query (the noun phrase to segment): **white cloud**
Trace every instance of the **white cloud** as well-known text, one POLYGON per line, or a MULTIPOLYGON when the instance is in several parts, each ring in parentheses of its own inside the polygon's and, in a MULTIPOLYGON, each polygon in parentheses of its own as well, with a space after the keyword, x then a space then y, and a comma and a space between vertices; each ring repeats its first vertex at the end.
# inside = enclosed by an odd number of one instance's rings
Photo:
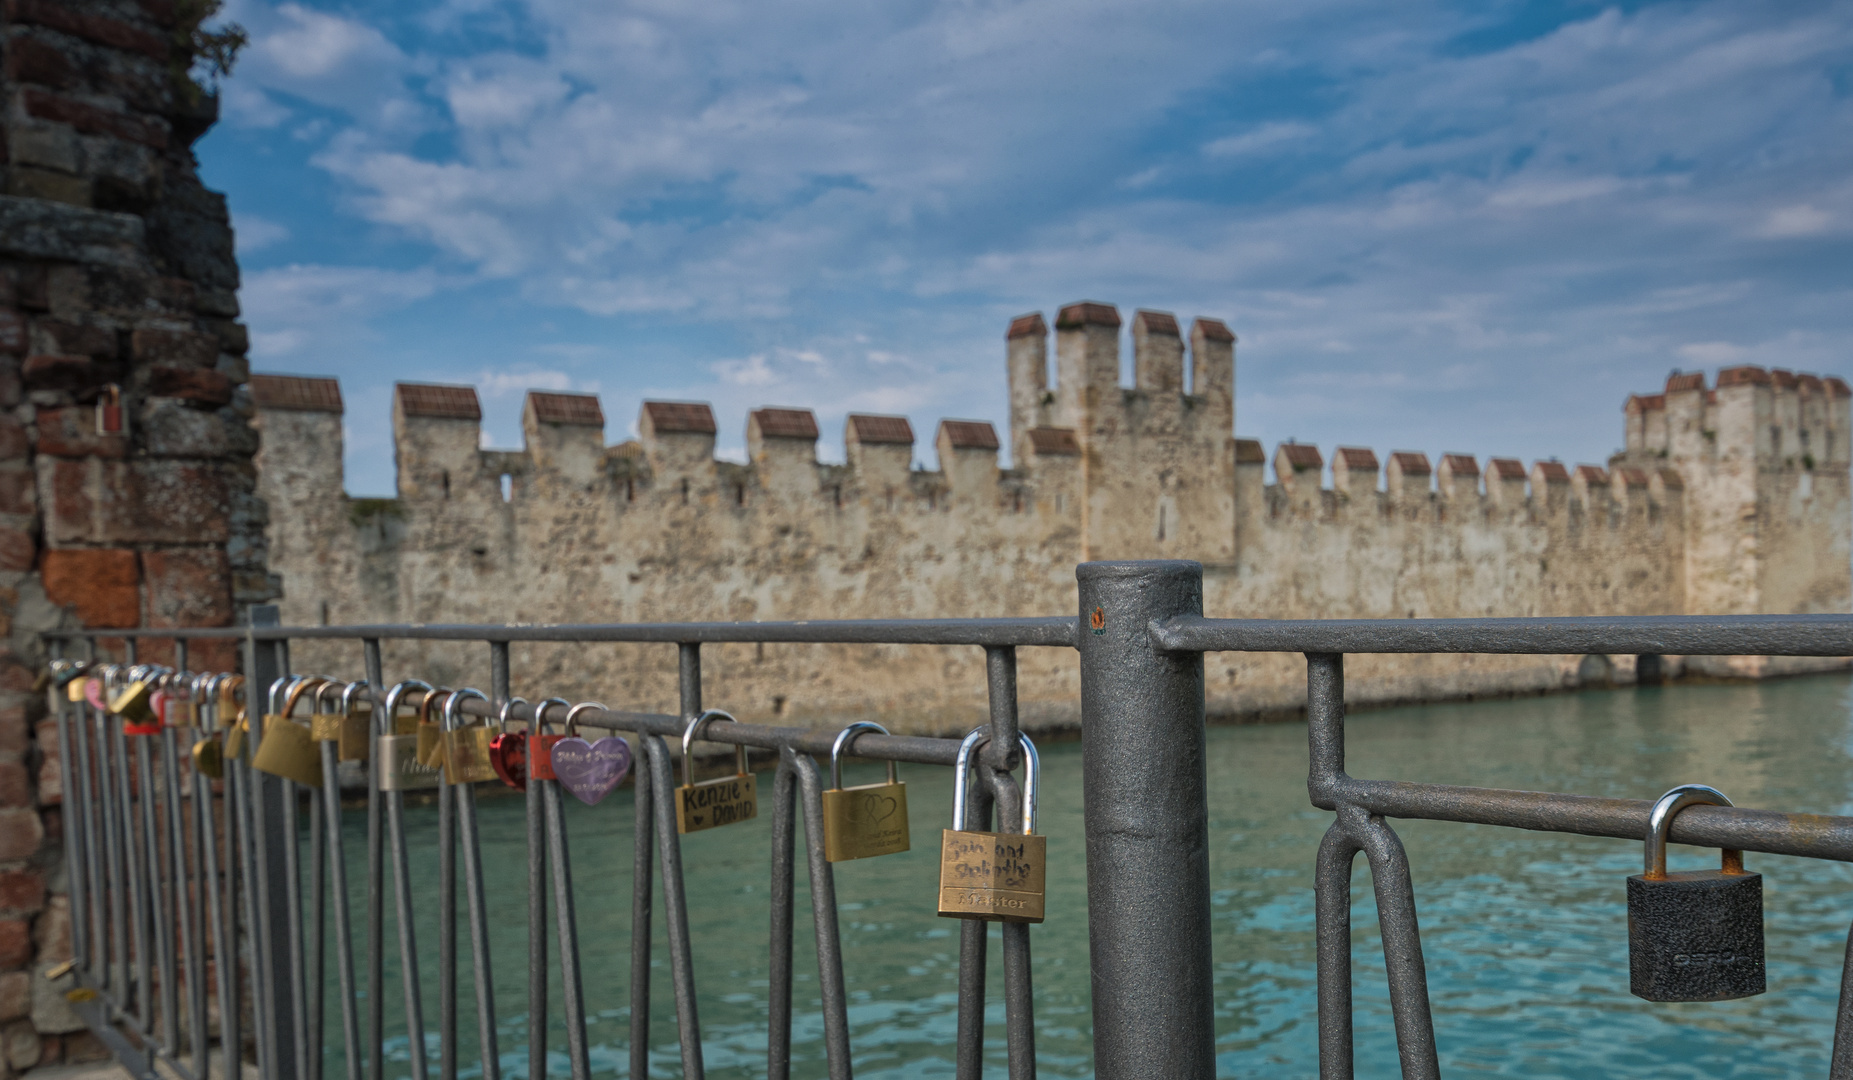
POLYGON ((1810 205, 1800 204, 1772 210, 1767 215, 1756 235, 1772 238, 1790 238, 1816 236, 1829 232, 1834 224, 1834 215, 1810 205))
POLYGON ((1213 158, 1229 158, 1252 155, 1291 143, 1305 142, 1318 134, 1318 129, 1312 125, 1296 122, 1270 122, 1244 133, 1220 138, 1205 144, 1202 148, 1203 155, 1213 158))
POLYGON ((242 257, 288 239, 291 233, 286 226, 255 214, 236 214, 234 221, 234 233, 238 254, 242 257))

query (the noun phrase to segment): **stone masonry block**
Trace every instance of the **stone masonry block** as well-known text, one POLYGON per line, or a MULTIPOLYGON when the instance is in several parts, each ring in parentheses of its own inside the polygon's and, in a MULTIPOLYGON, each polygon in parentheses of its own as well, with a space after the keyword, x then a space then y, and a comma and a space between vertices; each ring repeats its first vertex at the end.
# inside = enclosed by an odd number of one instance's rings
POLYGON ((37 118, 69 124, 80 133, 90 135, 106 135, 135 142, 158 150, 167 147, 169 130, 164 122, 102 108, 64 96, 28 87, 22 96, 28 114, 37 118))
POLYGON ((61 806, 63 793, 60 760, 55 754, 41 758, 37 772, 37 794, 38 804, 42 807, 61 806))
POLYGON ((0 1022, 18 1019, 27 1015, 32 1011, 32 974, 23 971, 0 974, 0 1022))
POLYGON ((160 36, 126 22, 100 15, 73 10, 72 6, 52 0, 10 0, 7 6, 8 14, 13 21, 39 25, 113 49, 142 54, 153 60, 166 61, 169 50, 168 43, 160 36))
POLYGON ((27 709, 23 704, 0 707, 0 759, 18 759, 24 756, 29 744, 27 709))
POLYGON ((0 465, 0 513, 25 515, 29 516, 37 513, 37 502, 35 476, 30 468, 23 465, 0 465))
POLYGON ((139 566, 136 553, 132 550, 112 549, 71 549, 46 551, 43 562, 43 582, 48 599, 55 604, 74 608, 77 616, 86 627, 132 627, 140 622, 139 566))
POLYGON ((32 958, 33 945, 29 923, 22 919, 0 920, 0 968, 9 969, 24 968, 32 958))
POLYGON ((45 906, 43 914, 36 921, 34 936, 40 962, 60 962, 71 957, 71 919, 69 895, 60 894, 51 896, 45 906))
POLYGON ((91 357, 83 355, 43 354, 27 357, 21 367, 20 376, 25 388, 35 390, 72 391, 100 384, 98 367, 91 357))
POLYGON ((39 463, 47 494, 46 529, 50 543, 175 543, 222 544, 229 536, 230 491, 223 467, 217 464, 159 460, 114 461, 91 459, 42 459, 39 463))
POLYGON ((188 367, 211 368, 216 361, 221 346, 217 336, 192 331, 165 329, 139 329, 131 334, 131 347, 135 360, 144 363, 160 363, 188 367))
POLYGON ((216 370, 159 365, 148 369, 148 387, 150 395, 191 400, 222 407, 230 403, 236 387, 230 378, 216 370))
POLYGON ((96 410, 92 404, 66 407, 40 407, 35 415, 38 432, 37 449, 39 453, 60 457, 99 457, 120 459, 128 456, 129 440, 125 435, 102 435, 97 432, 96 410))
POLYGON ((20 861, 30 858, 37 853, 44 835, 44 828, 37 811, 27 808, 0 808, 0 861, 20 861))
POLYGON ((37 545, 31 533, 26 530, 4 526, 0 526, 0 572, 27 572, 32 569, 37 553, 37 545))
POLYGON ((82 1049, 75 1039, 74 1033, 88 1034, 82 1021, 71 1007, 64 993, 76 987, 75 974, 67 972, 55 980, 47 979, 44 973, 54 962, 42 955, 37 969, 30 981, 28 1008, 34 1028, 43 1034, 66 1036, 63 1057, 67 1060, 78 1060, 82 1055, 82 1049))
POLYGON ((6 1060, 13 1069, 23 1071, 39 1064, 42 1054, 40 1036, 28 1018, 8 1023, 0 1033, 0 1044, 3 1044, 6 1060))
POLYGON ((21 353, 26 350, 27 340, 25 319, 19 311, 11 308, 0 309, 0 352, 21 353))
POLYGON ((23 34, 13 38, 9 43, 6 71, 9 78, 17 82, 37 84, 57 89, 73 89, 80 85, 81 77, 64 50, 36 35, 23 34))
POLYGON ((147 599, 148 625, 161 627, 230 625, 233 616, 230 588, 230 568, 223 548, 211 547, 144 552, 141 557, 147 599))
POLYGON ((72 323, 61 319, 42 317, 33 322, 34 351, 39 353, 88 356, 94 359, 114 359, 118 354, 118 339, 114 330, 103 327, 72 323))
POLYGON ((0 416, 0 461, 23 459, 29 454, 31 447, 25 424, 10 416, 0 416))
POLYGON ((35 914, 44 909, 46 900, 46 886, 43 872, 35 868, 0 872, 0 910, 21 917, 35 914))
POLYGON ((19 761, 0 761, 0 808, 27 807, 33 805, 33 792, 26 766, 19 761))

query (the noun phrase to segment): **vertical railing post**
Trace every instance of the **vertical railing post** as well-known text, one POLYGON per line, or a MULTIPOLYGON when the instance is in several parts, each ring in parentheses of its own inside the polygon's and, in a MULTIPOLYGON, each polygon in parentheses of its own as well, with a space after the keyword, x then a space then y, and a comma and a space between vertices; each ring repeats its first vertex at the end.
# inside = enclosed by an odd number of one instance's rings
POLYGON ((1205 697, 1202 654, 1160 652, 1148 631, 1154 621, 1202 614, 1202 566, 1189 561, 1089 562, 1077 567, 1080 607, 1077 647, 1080 659, 1088 909, 1096 1074, 1102 1080, 1162 1076, 1176 1080, 1211 1080, 1215 1073, 1205 755, 1205 697))
MULTIPOLYGON (((266 985, 254 989, 273 1004, 268 1016, 260 1014, 272 1052, 269 1067, 280 1080, 297 1080, 297 1051, 295 1040, 296 981, 291 967, 292 941, 298 930, 290 918, 289 894, 291 883, 286 872, 285 848, 297 844, 297 838, 285 830, 285 810, 286 786, 284 780, 251 769, 248 774, 258 831, 254 838, 257 855, 257 899, 264 909, 259 934, 268 938, 257 943, 264 956, 259 968, 266 985)), ((262 715, 268 707, 267 693, 272 683, 287 672, 286 642, 247 638, 247 691, 253 752, 262 735, 262 715)), ((276 605, 252 605, 249 618, 252 628, 280 626, 280 611, 276 605)))

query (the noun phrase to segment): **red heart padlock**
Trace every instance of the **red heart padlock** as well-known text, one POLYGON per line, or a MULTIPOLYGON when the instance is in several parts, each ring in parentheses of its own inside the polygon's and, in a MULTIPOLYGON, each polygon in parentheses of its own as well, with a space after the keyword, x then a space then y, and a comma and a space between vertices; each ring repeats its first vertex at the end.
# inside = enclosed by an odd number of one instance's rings
POLYGON ((489 756, 493 771, 506 785, 516 790, 525 790, 529 776, 528 739, 524 733, 507 731, 511 709, 517 704, 527 704, 526 699, 511 696, 502 707, 498 718, 501 731, 490 741, 489 756))

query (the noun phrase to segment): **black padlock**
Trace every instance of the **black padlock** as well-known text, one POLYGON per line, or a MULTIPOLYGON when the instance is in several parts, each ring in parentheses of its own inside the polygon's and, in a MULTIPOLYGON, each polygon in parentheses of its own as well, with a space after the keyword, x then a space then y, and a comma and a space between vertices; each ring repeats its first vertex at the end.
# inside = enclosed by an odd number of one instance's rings
POLYGON ((1766 992, 1761 875, 1744 871, 1741 850, 1724 849, 1720 871, 1666 872, 1666 847, 1672 819, 1680 810, 1693 805, 1733 805, 1722 793, 1704 785, 1681 785, 1661 796, 1652 809, 1646 837, 1645 873, 1627 878, 1631 992, 1650 1001, 1673 1002, 1719 1001, 1757 995, 1766 992))

